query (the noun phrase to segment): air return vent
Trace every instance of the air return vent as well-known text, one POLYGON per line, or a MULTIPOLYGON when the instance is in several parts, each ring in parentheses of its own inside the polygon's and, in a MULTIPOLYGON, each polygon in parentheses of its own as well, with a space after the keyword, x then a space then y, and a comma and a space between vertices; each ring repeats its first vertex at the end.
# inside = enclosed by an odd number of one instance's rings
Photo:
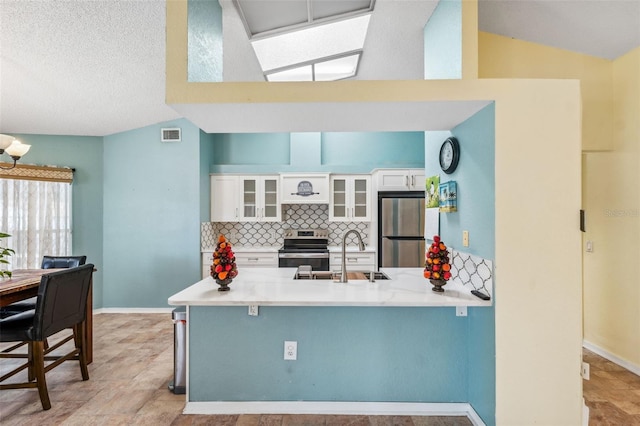
POLYGON ((181 140, 181 129, 179 128, 165 128, 161 129, 161 141, 164 142, 180 142, 181 140))

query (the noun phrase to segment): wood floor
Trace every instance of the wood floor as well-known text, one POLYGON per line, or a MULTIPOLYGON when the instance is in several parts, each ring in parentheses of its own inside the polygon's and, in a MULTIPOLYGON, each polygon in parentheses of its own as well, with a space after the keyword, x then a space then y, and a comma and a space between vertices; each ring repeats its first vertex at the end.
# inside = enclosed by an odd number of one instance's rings
MULTIPOLYGON (((8 390, 0 392, 0 424, 5 425, 225 425, 233 426, 292 425, 396 425, 419 426, 472 425, 468 418, 457 416, 350 416, 286 415, 243 415, 223 416, 183 415, 184 395, 175 395, 166 388, 173 375, 173 327, 169 314, 99 314, 94 317, 94 361, 89 367, 90 380, 83 383, 77 362, 67 362, 46 374, 52 409, 43 412, 36 389, 8 390)), ((584 359, 591 364, 591 381, 584 381, 584 395, 591 412, 590 425, 640 425, 640 378, 616 365, 586 350, 584 359)), ((7 360, 1 360, 0 373, 9 370, 7 360)))
POLYGON ((607 360, 590 351, 583 349, 583 361, 590 364, 590 380, 583 380, 583 395, 590 412, 590 425, 640 426, 640 376, 636 375, 614 363, 607 360))

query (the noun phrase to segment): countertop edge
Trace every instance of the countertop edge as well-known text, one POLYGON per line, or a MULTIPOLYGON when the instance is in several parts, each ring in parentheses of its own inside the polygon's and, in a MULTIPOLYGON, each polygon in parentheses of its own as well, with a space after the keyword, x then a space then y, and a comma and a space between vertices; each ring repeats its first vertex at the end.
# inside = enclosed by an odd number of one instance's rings
POLYGON ((242 271, 243 278, 236 278, 239 282, 230 284, 231 290, 227 292, 217 292, 218 287, 212 278, 208 277, 167 298, 170 306, 281 306, 318 307, 322 306, 363 307, 456 307, 460 306, 479 307, 492 307, 493 299, 485 301, 471 295, 471 288, 453 280, 449 282, 442 293, 433 292, 428 281, 422 278, 422 268, 382 268, 393 279, 389 280, 379 280, 373 283, 363 280, 351 280, 347 283, 334 283, 321 280, 293 280, 294 268, 253 268, 242 271))

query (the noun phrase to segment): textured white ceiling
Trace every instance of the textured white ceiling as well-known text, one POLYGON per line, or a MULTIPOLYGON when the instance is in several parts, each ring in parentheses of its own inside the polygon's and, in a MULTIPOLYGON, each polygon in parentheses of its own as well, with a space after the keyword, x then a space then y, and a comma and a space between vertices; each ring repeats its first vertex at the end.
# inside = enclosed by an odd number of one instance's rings
POLYGON ((141 127, 154 123, 177 118, 179 114, 165 104, 165 2, 161 0, 131 1, 10 1, 0 0, 0 131, 7 133, 21 133, 100 136, 141 127))
POLYGON ((640 46, 640 0, 479 0, 479 29, 488 32, 608 59, 614 59, 628 52, 634 48, 640 46))
MULTIPOLYGON (((182 117, 189 118, 198 111, 176 111, 165 104, 165 0, 80 0, 58 1, 34 0, 0 0, 0 133, 17 133, 102 136, 182 117)), ((480 29, 486 31, 607 58, 616 57, 640 45, 640 0, 479 0, 480 29)), ((412 27, 415 20, 408 23, 406 14, 398 13, 395 18, 378 18, 385 24, 378 26, 387 33, 371 35, 384 41, 402 34, 421 34, 421 29, 412 27)), ((375 9, 386 10, 421 7, 428 0, 377 0, 375 9)), ((314 117, 307 117, 309 128, 318 126, 314 117)), ((229 127, 241 125, 239 113, 229 127)), ((202 127, 215 128, 214 122, 202 127)), ((405 46, 404 51, 411 51, 412 46, 405 46)), ((419 36, 415 43, 423 43, 419 36)), ((399 40, 405 43, 409 36, 399 40)))

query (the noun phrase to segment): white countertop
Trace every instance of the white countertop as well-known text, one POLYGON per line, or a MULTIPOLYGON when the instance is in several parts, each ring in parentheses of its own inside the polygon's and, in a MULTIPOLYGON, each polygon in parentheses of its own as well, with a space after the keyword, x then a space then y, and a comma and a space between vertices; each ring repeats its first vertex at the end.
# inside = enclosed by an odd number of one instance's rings
POLYGON ((447 283, 442 294, 431 291, 432 285, 422 276, 423 268, 386 268, 380 269, 389 276, 390 280, 379 280, 373 283, 366 280, 351 280, 347 283, 339 283, 332 280, 293 280, 297 268, 243 268, 230 285, 231 291, 220 292, 214 279, 210 276, 200 281, 172 296, 168 300, 169 305, 218 306, 248 305, 279 306, 399 306, 410 307, 467 306, 491 306, 492 301, 484 301, 470 294, 472 289, 452 280, 447 283))
MULTIPOLYGON (((234 252, 277 252, 282 246, 233 246, 234 252)), ((360 251, 356 244, 353 246, 346 246, 346 252, 356 252, 360 251)), ((342 248, 341 246, 328 246, 328 250, 331 252, 341 252, 342 248)), ((374 252, 376 251, 375 247, 370 246, 366 246, 364 252, 374 252)), ((201 250, 202 253, 214 252, 216 248, 208 248, 208 247, 201 250)))

